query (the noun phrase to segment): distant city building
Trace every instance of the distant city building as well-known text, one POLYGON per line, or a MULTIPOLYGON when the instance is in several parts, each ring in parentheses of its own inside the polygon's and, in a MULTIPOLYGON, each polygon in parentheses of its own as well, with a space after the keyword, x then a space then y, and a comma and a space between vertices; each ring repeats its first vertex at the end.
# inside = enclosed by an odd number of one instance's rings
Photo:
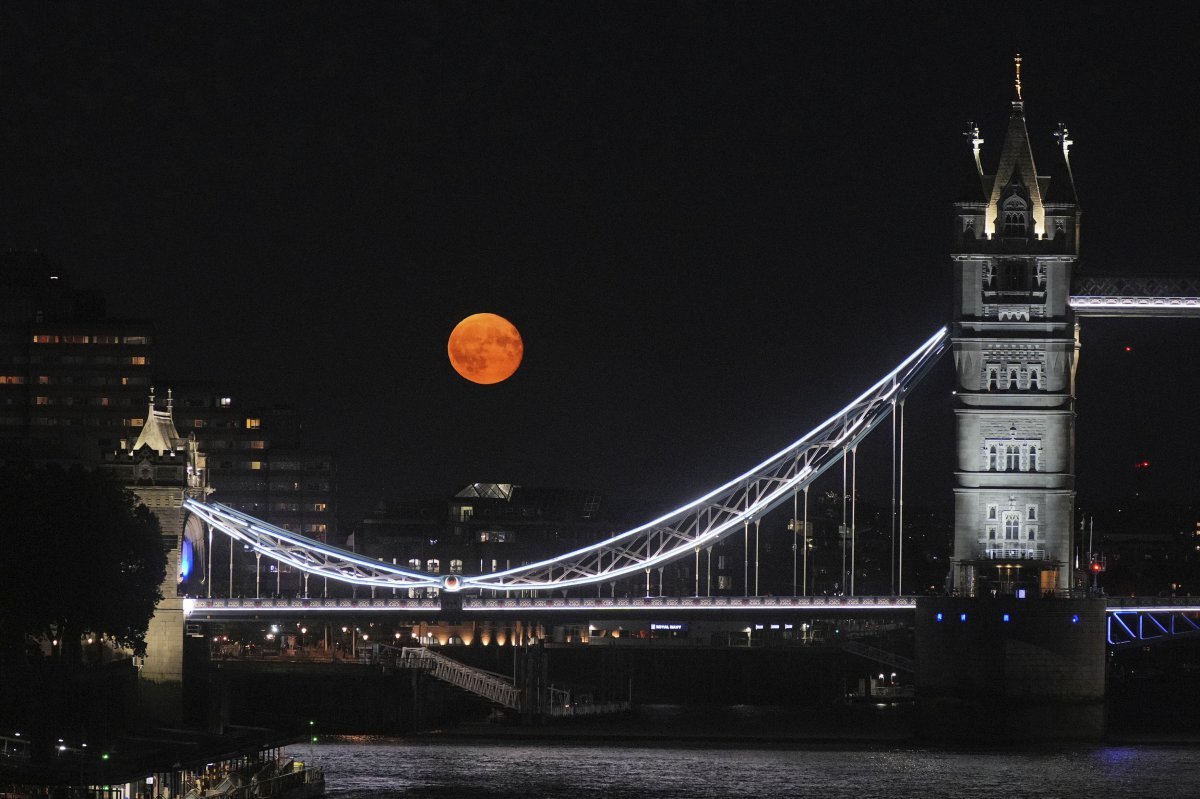
POLYGON ((448 499, 412 500, 383 504, 362 520, 349 544, 357 552, 435 574, 491 573, 554 556, 607 538, 624 528, 609 518, 602 495, 592 490, 526 487, 507 483, 471 483, 448 499))
POLYGON ((26 447, 44 459, 68 459, 95 465, 102 452, 118 448, 120 439, 135 437, 146 420, 146 402, 153 359, 153 325, 147 321, 108 318, 101 294, 74 290, 41 253, 7 252, 0 261, 0 446, 10 451, 26 447))
MULTIPOLYGON (((125 482, 132 452, 141 449, 149 430, 163 440, 194 441, 197 451, 207 455, 205 483, 213 492, 213 499, 276 525, 322 541, 338 541, 336 462, 332 452, 310 448, 303 438, 295 410, 287 405, 247 406, 234 391, 206 381, 162 381, 162 368, 153 359, 154 329, 150 321, 109 318, 102 293, 75 290, 42 253, 7 252, 0 261, 0 457, 22 454, 41 460, 69 461, 116 470, 125 482), (155 407, 170 420, 170 436, 153 413, 155 407)), ((273 561, 266 565, 270 590, 298 590, 300 577, 286 570, 279 576, 273 561)), ((173 463, 173 449, 166 448, 165 463, 173 463)), ((151 469, 153 477, 167 466, 159 463, 151 469)))
POLYGON ((187 382, 175 384, 176 422, 181 432, 194 434, 208 458, 213 500, 288 530, 323 541, 339 542, 337 519, 337 471, 334 453, 305 446, 295 410, 289 406, 257 407, 244 405, 235 392, 209 383, 187 382))

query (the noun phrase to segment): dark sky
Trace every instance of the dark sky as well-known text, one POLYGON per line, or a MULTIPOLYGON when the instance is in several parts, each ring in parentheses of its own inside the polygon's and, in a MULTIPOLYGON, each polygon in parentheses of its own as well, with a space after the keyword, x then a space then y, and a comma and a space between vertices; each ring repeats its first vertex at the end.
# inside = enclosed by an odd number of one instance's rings
MULTIPOLYGON (((160 347, 157 380, 208 378, 243 384, 247 396, 304 408, 313 437, 338 448, 346 508, 352 513, 384 495, 447 494, 469 480, 598 487, 627 505, 663 509, 695 496, 784 446, 853 397, 949 319, 949 207, 970 157, 963 124, 978 121, 993 165, 1011 95, 1011 54, 1021 51, 1029 133, 1046 159, 1057 122, 1069 124, 1083 217, 1084 266, 1093 272, 1195 272, 1200 168, 1197 145, 1200 7, 1193 3, 1118 4, 696 3, 49 3, 0 6, 4 246, 43 248, 79 286, 108 289, 113 313, 154 318, 160 347), (458 319, 479 311, 500 313, 521 328, 527 355, 517 375, 496 387, 470 385, 449 369, 444 342, 458 319)), ((1198 490, 1195 352, 1200 322, 1086 324, 1080 377, 1079 472, 1085 498, 1129 490, 1133 460, 1151 459, 1160 491, 1191 501, 1198 490)), ((939 369, 910 406, 911 501, 950 504, 950 370, 939 369)))

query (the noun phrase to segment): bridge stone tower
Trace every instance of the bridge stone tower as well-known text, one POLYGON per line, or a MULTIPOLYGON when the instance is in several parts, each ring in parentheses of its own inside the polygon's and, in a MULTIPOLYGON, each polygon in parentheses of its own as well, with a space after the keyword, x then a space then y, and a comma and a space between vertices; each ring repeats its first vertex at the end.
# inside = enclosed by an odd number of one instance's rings
POLYGON ((1075 374, 1079 345, 1077 324, 1069 303, 1072 275, 1078 260, 1079 214, 1069 160, 1070 141, 1065 127, 1058 130, 1050 174, 1039 174, 1027 131, 1018 57, 1014 99, 995 173, 986 175, 979 150, 983 140, 974 124, 966 131, 975 155, 972 176, 964 199, 954 205, 954 315, 953 346, 957 375, 956 407, 957 447, 954 550, 951 574, 956 591, 964 597, 1000 593, 1050 591, 1070 587, 1074 497, 1075 374))
POLYGON ((158 518, 167 559, 166 575, 161 588, 163 599, 157 604, 147 632, 147 654, 140 664, 139 675, 140 703, 144 714, 153 721, 165 724, 180 724, 183 713, 184 634, 185 630, 184 602, 179 592, 179 585, 195 571, 202 574, 206 557, 203 526, 200 520, 183 511, 183 502, 188 497, 202 499, 207 493, 205 455, 199 451, 194 436, 186 438, 179 435, 173 423, 172 401, 169 392, 165 410, 159 410, 152 388, 145 423, 134 443, 122 442, 122 450, 106 455, 104 468, 114 474, 158 518))

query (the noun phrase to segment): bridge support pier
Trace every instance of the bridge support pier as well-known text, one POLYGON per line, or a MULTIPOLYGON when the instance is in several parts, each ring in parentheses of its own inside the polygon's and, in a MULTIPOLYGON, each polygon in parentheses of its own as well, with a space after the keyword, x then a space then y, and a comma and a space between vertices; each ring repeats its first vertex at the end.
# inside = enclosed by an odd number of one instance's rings
POLYGON ((1105 602, 1096 600, 985 598, 937 598, 918 599, 915 624, 917 721, 917 734, 926 740, 991 741, 1005 744, 1024 743, 1034 740, 1097 740, 1104 732, 1107 651, 1105 602))

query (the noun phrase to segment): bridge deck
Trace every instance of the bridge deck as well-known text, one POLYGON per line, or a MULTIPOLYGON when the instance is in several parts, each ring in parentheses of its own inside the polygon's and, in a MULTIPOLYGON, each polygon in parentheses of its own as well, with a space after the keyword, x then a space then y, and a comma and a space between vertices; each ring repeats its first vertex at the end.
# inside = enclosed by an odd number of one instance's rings
MULTIPOLYGON (((502 598, 462 596, 461 611, 467 614, 560 611, 622 612, 627 611, 677 611, 727 613, 733 611, 799 611, 822 612, 911 611, 916 609, 918 597, 861 596, 778 597, 774 596, 726 597, 502 598)), ((184 604, 186 614, 227 617, 277 613, 301 614, 356 613, 408 613, 435 616, 444 610, 439 598, 241 598, 187 598, 184 604)), ((1143 612, 1200 611, 1200 597, 1107 597, 1106 604, 1108 612, 1143 612)))

